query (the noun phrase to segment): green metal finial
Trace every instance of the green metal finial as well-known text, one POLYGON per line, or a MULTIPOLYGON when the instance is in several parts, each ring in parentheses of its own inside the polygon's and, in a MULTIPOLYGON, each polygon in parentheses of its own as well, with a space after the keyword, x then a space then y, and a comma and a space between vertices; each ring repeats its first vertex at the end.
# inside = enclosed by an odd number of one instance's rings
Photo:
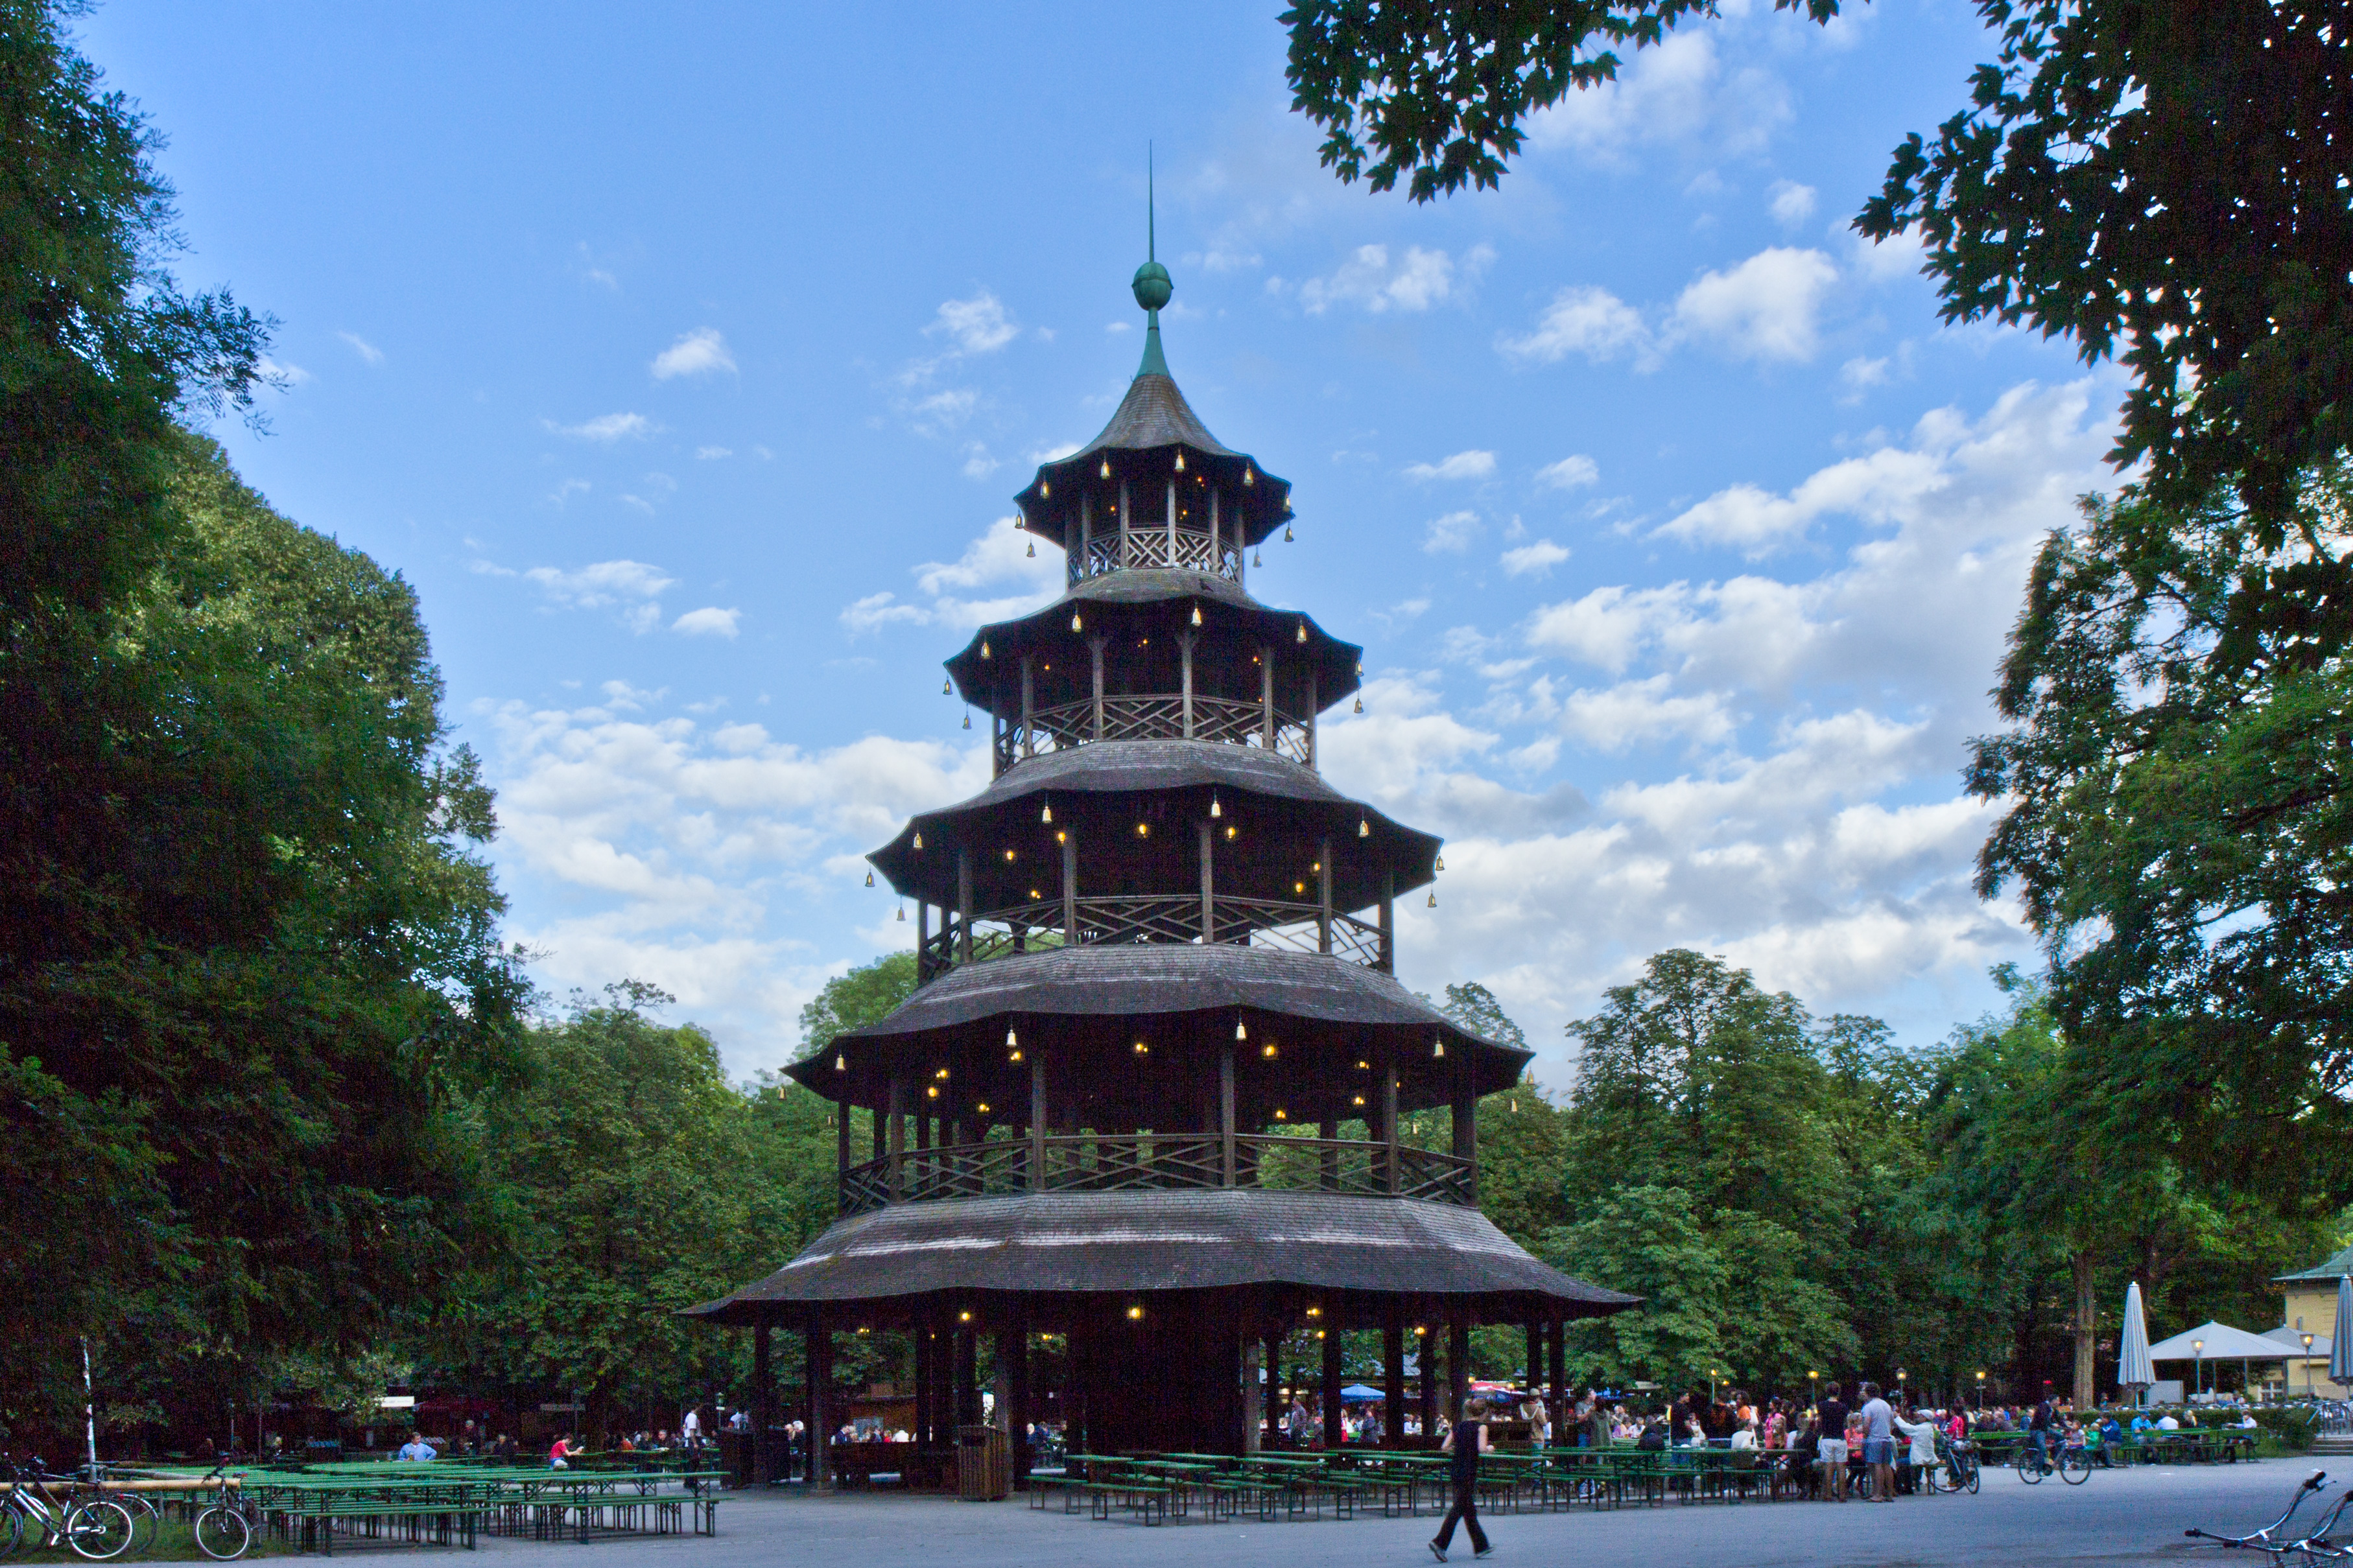
POLYGON ((1143 358, 1136 375, 1169 374, 1162 349, 1159 332, 1158 313, 1173 296, 1173 282, 1166 269, 1156 261, 1156 216, 1153 184, 1152 153, 1147 144, 1147 262, 1138 268, 1131 286, 1138 305, 1147 312, 1147 331, 1143 358))

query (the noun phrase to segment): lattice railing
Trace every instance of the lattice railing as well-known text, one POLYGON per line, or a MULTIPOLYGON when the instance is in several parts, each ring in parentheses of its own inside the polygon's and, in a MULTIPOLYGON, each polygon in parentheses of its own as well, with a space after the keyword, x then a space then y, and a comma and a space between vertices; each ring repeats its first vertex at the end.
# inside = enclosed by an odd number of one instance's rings
MULTIPOLYGON (((1182 693, 1106 695, 1103 702, 1103 733, 1095 734, 1095 708, 1092 697, 1032 710, 1026 731, 1018 720, 998 733, 998 771, 1008 769, 1027 756, 1071 748, 1099 739, 1109 741, 1186 738, 1182 693)), ((1266 741, 1265 710, 1261 703, 1198 694, 1193 699, 1192 739, 1262 747, 1266 741)), ((1276 710, 1273 751, 1304 765, 1309 760, 1308 732, 1304 721, 1276 710)))
MULTIPOLYGON (((1101 895, 1076 900, 1077 930, 1074 941, 1062 928, 1067 911, 1058 900, 976 913, 972 923, 972 962, 977 963, 1062 946, 1128 943, 1194 943, 1201 939, 1201 901, 1196 894, 1175 895, 1101 895)), ((1320 906, 1314 903, 1219 896, 1212 897, 1213 936, 1216 942, 1312 953, 1321 952, 1320 906)), ((1331 956, 1384 972, 1380 927, 1354 914, 1333 912, 1331 956)), ((919 970, 924 983, 963 963, 961 928, 951 914, 941 931, 927 938, 919 952, 919 970)))
POLYGON ((1121 536, 1116 530, 1089 536, 1084 550, 1071 549, 1067 552, 1066 580, 1073 585, 1083 578, 1124 569, 1172 568, 1210 574, 1237 583, 1243 579, 1241 547, 1233 538, 1221 533, 1213 542, 1209 534, 1179 526, 1172 539, 1165 525, 1158 527, 1132 527, 1125 536, 1126 551, 1124 560, 1121 553, 1121 536))
MULTIPOLYGON (((1219 1136, 1197 1133, 1138 1132, 1048 1136, 1043 1141, 1043 1183, 1031 1186, 1032 1142, 1024 1136, 902 1152, 898 1159, 898 1203, 1010 1195, 1029 1191, 1080 1192, 1223 1188, 1224 1144, 1219 1136)), ((1389 1147, 1377 1142, 1239 1133, 1235 1138, 1235 1187, 1285 1191, 1324 1191, 1364 1196, 1391 1196, 1472 1206, 1472 1162, 1458 1156, 1401 1145, 1395 1150, 1397 1179, 1391 1183, 1389 1147)), ((840 1212, 847 1216, 892 1204, 892 1162, 886 1157, 850 1168, 840 1176, 840 1212)))

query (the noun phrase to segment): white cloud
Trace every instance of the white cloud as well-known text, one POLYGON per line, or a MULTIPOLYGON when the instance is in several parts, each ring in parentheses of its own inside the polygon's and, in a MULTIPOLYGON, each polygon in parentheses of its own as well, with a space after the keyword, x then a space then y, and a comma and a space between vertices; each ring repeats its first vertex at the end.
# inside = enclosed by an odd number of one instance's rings
POLYGON ((1423 550, 1429 552, 1461 552, 1483 530, 1478 513, 1468 510, 1453 511, 1433 520, 1427 525, 1423 550))
POLYGON ((737 365, 717 329, 703 326, 682 335, 650 362, 649 372, 657 379, 736 372, 737 365))
POLYGON ((957 562, 923 563, 913 569, 923 603, 902 602, 894 592, 883 591, 863 596, 840 611, 839 621, 854 636, 879 631, 894 624, 935 626, 965 630, 1020 615, 1050 601, 1064 585, 1061 552, 1049 549, 1030 556, 1031 535, 1016 528, 1014 517, 1001 518, 969 543, 957 562))
POLYGON ((543 427, 556 434, 607 444, 623 439, 640 439, 653 433, 659 427, 649 419, 635 413, 615 413, 591 418, 576 426, 565 426, 550 421, 543 421, 543 427))
POLYGON ((689 636, 712 636, 733 640, 738 636, 738 622, 742 613, 738 608, 707 607, 689 611, 680 616, 671 624, 671 630, 689 636))
POLYGON ((1539 488, 1570 489, 1598 484, 1599 477, 1598 465, 1590 456, 1573 455, 1539 469, 1535 477, 1539 488))
POLYGON ((1377 314, 1388 311, 1420 312, 1451 300, 1476 281, 1494 258, 1493 250, 1481 244, 1455 261, 1447 251, 1410 247, 1394 263, 1386 244, 1361 245, 1330 277, 1310 279, 1299 287, 1301 302, 1309 314, 1321 314, 1335 304, 1350 304, 1377 314))
POLYGON ((732 449, 722 446, 708 445, 697 447, 694 456, 699 460, 714 460, 726 458, 733 456, 732 449))
POLYGON ((1767 191, 1767 209, 1776 222, 1786 228, 1793 228, 1804 223, 1814 212, 1817 203, 1817 193, 1815 188, 1781 178, 1774 182, 1767 191))
POLYGON ((1492 476, 1496 467, 1495 453, 1482 450, 1467 450, 1451 455, 1435 464, 1419 463, 1409 465, 1404 471, 1407 477, 1422 481, 1435 480, 1481 479, 1492 476))
POLYGON ((310 372, 297 364, 263 355, 257 362, 257 370, 263 380, 288 390, 312 382, 315 378, 310 372))
POLYGON ((1818 250, 1773 247, 1756 254, 1726 272, 1708 271, 1683 290, 1674 307, 1671 325, 1677 337, 1708 340, 1736 358, 1804 362, 1814 356, 1819 342, 1819 311, 1840 276, 1830 258, 1818 250))
POLYGON ((1535 648, 1567 654, 1587 664, 1614 672, 1625 669, 1638 649, 1656 635, 1656 628, 1678 620, 1690 595, 1686 584, 1679 584, 1634 591, 1620 585, 1599 586, 1579 598, 1538 609, 1525 628, 1527 643, 1535 648))
POLYGON ((350 345, 364 363, 371 366, 381 365, 385 357, 382 352, 356 333, 345 331, 337 332, 337 336, 350 345))
POLYGON ((1918 515, 1922 502, 1953 480, 1948 464, 1952 450, 1931 434, 1925 444, 1908 449, 1891 447, 1820 469, 1783 498, 1746 483, 1726 488, 1691 507, 1655 531, 1687 542, 1727 545, 1757 556, 1802 536, 1816 519, 1830 513, 1848 514, 1874 526, 1888 526, 1918 515))
POLYGON ((680 996, 672 1019, 692 1018, 714 1030, 733 1076, 779 1065, 792 1055, 798 1008, 847 963, 781 934, 785 921, 823 909, 837 936, 879 947, 906 944, 913 925, 893 923, 888 890, 864 889, 860 853, 889 839, 907 816, 974 794, 987 783, 987 750, 873 737, 812 752, 774 740, 759 724, 707 723, 663 710, 662 695, 615 681, 596 706, 565 711, 512 702, 476 704, 492 782, 499 790, 501 833, 494 849, 503 880, 558 889, 560 915, 511 922, 510 935, 545 955, 533 967, 544 985, 597 987, 624 975, 649 980, 680 996))
POLYGON ((1569 736, 1594 749, 1612 752, 1676 736, 1710 745, 1730 739, 1736 725, 1724 693, 1675 694, 1672 690, 1673 677, 1663 673, 1646 679, 1623 682, 1600 690, 1579 689, 1562 700, 1560 725, 1569 736))
POLYGON ((658 567, 632 560, 617 559, 570 569, 545 566, 531 568, 522 574, 554 605, 565 608, 591 609, 636 606, 659 596, 676 583, 658 567))
POLYGON ((1517 576, 1529 574, 1548 575, 1551 568, 1570 558, 1571 551, 1548 540, 1538 540, 1503 552, 1501 563, 1509 575, 1517 576))
POLYGON ((990 353, 1008 344, 1019 333, 1000 301, 988 290, 983 288, 968 299, 945 300, 938 307, 935 320, 924 329, 927 334, 946 335, 956 353, 970 355, 990 353))
POLYGON ((1641 365, 1651 358, 1651 335, 1640 311, 1599 286, 1576 286, 1562 289, 1546 309, 1534 331, 1521 336, 1499 335, 1496 346, 1509 357, 1539 363, 1555 363, 1574 352, 1599 363, 1630 353, 1641 365))
POLYGON ((965 477, 978 480, 987 479, 1003 465, 1001 461, 991 455, 984 443, 971 442, 965 447, 966 458, 961 468, 965 477))
POLYGON ((1569 150, 1585 161, 1624 165, 1644 146, 1670 146, 1709 159, 1756 154, 1792 116, 1788 89, 1778 76, 1762 65, 1726 69, 1710 28, 1676 32, 1654 47, 1630 52, 1616 81, 1569 93, 1562 101, 1529 118, 1529 143, 1538 151, 1569 150))
POLYGON ((1841 395, 1840 401, 1846 403, 1857 401, 1867 388, 1886 384, 1890 379, 1890 358, 1856 356, 1841 364, 1839 374, 1841 395))

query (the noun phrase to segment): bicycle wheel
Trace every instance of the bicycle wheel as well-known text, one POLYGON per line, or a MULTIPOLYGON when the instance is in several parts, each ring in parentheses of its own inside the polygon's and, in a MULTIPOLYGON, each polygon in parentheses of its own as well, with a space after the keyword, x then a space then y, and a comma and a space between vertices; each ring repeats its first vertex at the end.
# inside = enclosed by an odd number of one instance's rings
POLYGON ((2021 1450, 2015 1462, 2016 1468, 2021 1480, 2030 1485, 2039 1484, 2044 1474, 2044 1468, 2036 1454, 2030 1448, 2021 1450))
POLYGON ((2062 1480, 2067 1485, 2080 1485, 2089 1479, 2092 1468, 2092 1461, 2089 1455, 2080 1449, 2068 1451, 2063 1458, 2061 1470, 2062 1480))
POLYGON ((22 1518, 13 1506, 0 1506, 0 1558, 6 1558, 16 1551, 20 1542, 22 1528, 22 1518))
POLYGON ((63 1532, 67 1542, 77 1554, 91 1560, 104 1561, 118 1557, 129 1549, 135 1536, 135 1524, 129 1510, 112 1500, 94 1499, 76 1504, 65 1516, 63 1532))
POLYGON ((1966 1489, 1972 1496, 1979 1492, 1981 1482, 1981 1466, 1978 1458, 1973 1453, 1965 1458, 1966 1489))
POLYGON ((250 1527, 241 1512, 230 1506, 216 1504, 201 1512, 195 1521, 193 1533, 198 1549, 210 1558, 216 1560, 232 1560, 242 1556, 248 1551, 251 1538, 250 1527))

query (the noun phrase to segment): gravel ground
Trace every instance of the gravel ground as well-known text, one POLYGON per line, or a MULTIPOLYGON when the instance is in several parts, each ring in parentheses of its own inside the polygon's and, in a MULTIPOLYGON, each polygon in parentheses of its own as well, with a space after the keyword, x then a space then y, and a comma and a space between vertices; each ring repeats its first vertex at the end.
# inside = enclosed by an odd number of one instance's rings
MULTIPOLYGON (((1490 1517, 1495 1568, 1515 1563, 1673 1568, 1691 1563, 1765 1564, 2152 1564, 2221 1559, 2234 1568, 2262 1561, 2185 1540, 2187 1525, 2238 1533, 2269 1522, 2312 1464, 2276 1462, 2097 1472, 2081 1488, 2050 1480, 2029 1488, 2009 1471, 1988 1472, 1981 1494, 1900 1499, 1891 1505, 1748 1502, 1490 1517)), ((1159 1527, 1030 1510, 1020 1499, 988 1505, 881 1492, 808 1497, 780 1489, 733 1494, 722 1507, 717 1538, 617 1538, 581 1545, 484 1539, 484 1551, 566 1562, 591 1557, 660 1568, 771 1568, 779 1563, 944 1564, 957 1568, 1054 1568, 1198 1563, 1213 1554, 1228 1563, 1289 1568, 1366 1568, 1366 1564, 1427 1563, 1433 1518, 1263 1523, 1192 1521, 1159 1527)), ((1452 1559, 1469 1562, 1468 1544, 1458 1535, 1452 1559)))

